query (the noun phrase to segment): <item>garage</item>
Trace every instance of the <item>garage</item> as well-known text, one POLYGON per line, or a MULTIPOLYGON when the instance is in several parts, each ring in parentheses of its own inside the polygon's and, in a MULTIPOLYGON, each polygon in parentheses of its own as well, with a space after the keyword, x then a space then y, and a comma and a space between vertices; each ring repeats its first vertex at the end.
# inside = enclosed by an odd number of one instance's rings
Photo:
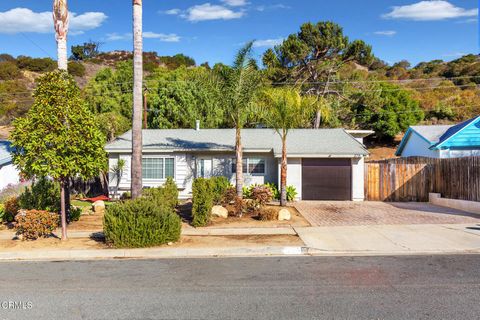
POLYGON ((347 158, 302 158, 302 200, 352 200, 352 166, 351 159, 347 158))

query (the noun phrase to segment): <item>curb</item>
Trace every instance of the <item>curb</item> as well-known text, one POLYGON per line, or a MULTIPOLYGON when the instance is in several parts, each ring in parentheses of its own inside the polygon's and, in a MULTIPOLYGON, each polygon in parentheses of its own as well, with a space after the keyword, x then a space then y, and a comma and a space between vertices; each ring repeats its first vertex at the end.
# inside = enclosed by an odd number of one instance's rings
POLYGON ((82 260, 113 259, 149 259, 172 258, 205 257, 227 257, 258 256, 292 256, 307 255, 309 250, 305 247, 295 246, 290 247, 286 246, 277 247, 273 246, 259 247, 207 248, 163 248, 141 249, 105 249, 83 250, 64 250, 9 252, 0 252, 0 261, 30 261, 53 260, 59 261, 82 260))
POLYGON ((316 248, 306 247, 306 254, 313 256, 353 256, 351 257, 358 256, 407 256, 430 255, 476 255, 480 254, 480 248, 472 250, 471 249, 461 250, 451 250, 447 251, 439 250, 408 251, 404 250, 392 251, 374 251, 362 250, 354 251, 356 250, 346 251, 335 251, 318 249, 316 248))

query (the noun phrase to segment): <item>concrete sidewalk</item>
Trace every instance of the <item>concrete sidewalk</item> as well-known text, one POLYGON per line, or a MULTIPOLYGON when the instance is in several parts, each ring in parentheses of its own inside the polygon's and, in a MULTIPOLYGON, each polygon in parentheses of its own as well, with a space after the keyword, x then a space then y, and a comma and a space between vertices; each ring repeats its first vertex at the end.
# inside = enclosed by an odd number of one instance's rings
POLYGON ((452 224, 444 225, 381 225, 359 226, 322 227, 300 228, 294 228, 309 250, 309 254, 362 254, 385 255, 399 254, 468 253, 480 253, 480 225, 473 224, 463 225, 452 224))

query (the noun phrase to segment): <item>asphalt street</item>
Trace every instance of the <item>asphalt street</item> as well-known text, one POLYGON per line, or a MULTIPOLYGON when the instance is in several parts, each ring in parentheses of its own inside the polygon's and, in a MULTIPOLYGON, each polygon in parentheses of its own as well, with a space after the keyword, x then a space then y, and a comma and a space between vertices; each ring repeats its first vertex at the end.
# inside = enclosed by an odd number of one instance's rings
POLYGON ((451 256, 345 257, 300 257, 127 260, 60 262, 0 262, 0 319, 289 319, 478 319, 480 315, 480 255, 457 255, 451 256))

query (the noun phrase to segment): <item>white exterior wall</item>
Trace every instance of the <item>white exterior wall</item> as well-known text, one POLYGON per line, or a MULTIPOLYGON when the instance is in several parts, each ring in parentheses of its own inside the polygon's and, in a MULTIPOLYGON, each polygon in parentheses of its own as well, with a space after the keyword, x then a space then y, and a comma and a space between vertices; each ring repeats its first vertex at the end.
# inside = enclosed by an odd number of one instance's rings
POLYGON ((480 150, 452 150, 446 149, 448 150, 439 150, 440 156, 442 158, 454 158, 465 157, 476 156, 480 156, 480 150))
POLYGON ((19 172, 13 164, 9 164, 4 166, 0 167, 0 190, 4 189, 6 187, 10 184, 16 184, 20 183, 19 172))
POLYGON ((364 199, 364 159, 363 157, 361 158, 353 158, 352 161, 352 200, 355 201, 363 201, 364 199))
POLYGON ((429 150, 430 144, 420 137, 417 133, 412 131, 412 132, 405 145, 401 155, 402 157, 419 156, 435 158, 439 158, 440 156, 439 151, 429 150))
MULTIPOLYGON (((291 185, 294 186, 297 192, 297 199, 302 199, 302 158, 287 158, 287 186, 291 185)), ((280 187, 281 171, 281 159, 277 159, 278 171, 277 185, 280 187)))

